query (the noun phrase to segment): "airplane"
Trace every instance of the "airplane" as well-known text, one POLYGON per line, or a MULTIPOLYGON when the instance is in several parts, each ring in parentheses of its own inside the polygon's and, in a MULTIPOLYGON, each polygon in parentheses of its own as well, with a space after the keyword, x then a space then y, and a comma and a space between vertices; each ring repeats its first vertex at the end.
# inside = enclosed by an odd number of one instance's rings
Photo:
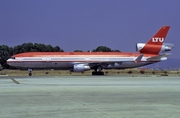
POLYGON ((169 43, 164 43, 167 34, 170 28, 170 26, 162 26, 155 35, 151 38, 149 40, 147 43, 137 43, 136 46, 136 53, 126 52, 27 52, 13 55, 12 57, 7 60, 7 63, 11 66, 19 68, 28 69, 29 71, 29 76, 32 76, 32 69, 50 69, 69 70, 72 72, 82 72, 93 69, 95 71, 92 71, 92 75, 104 75, 103 69, 120 69, 133 68, 147 65, 162 61, 167 60, 167 58, 170 54, 165 52, 171 51, 172 48, 174 48, 174 45, 169 43))

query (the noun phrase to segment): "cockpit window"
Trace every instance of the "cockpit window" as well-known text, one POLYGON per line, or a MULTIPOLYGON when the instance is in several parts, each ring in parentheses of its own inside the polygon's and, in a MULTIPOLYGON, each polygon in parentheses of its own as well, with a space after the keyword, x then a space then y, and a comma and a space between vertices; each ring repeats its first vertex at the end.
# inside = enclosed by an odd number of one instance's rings
POLYGON ((15 59, 15 57, 11 57, 10 59, 15 59))

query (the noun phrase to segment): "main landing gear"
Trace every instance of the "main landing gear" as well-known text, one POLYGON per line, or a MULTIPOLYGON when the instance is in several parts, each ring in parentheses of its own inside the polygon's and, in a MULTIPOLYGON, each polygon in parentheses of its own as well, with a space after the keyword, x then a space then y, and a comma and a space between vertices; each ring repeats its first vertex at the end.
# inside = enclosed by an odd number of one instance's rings
POLYGON ((32 76, 32 69, 28 69, 29 73, 29 76, 32 76))
POLYGON ((104 75, 104 72, 100 71, 101 72, 94 71, 93 70, 92 75, 104 75))
POLYGON ((103 67, 100 66, 96 67, 92 73, 92 75, 104 75, 104 72, 100 71, 103 69, 101 68, 103 67))

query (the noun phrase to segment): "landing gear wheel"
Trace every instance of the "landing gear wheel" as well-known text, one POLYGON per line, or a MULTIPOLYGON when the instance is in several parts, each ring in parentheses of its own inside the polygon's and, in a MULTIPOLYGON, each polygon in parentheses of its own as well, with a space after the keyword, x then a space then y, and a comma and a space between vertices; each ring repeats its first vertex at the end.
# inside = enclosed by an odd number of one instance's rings
POLYGON ((100 72, 100 75, 104 75, 104 72, 100 72))
POLYGON ((92 75, 96 75, 97 72, 93 71, 92 74, 92 75))
POLYGON ((29 68, 28 70, 29 72, 29 76, 32 76, 32 69, 29 68))
POLYGON ((93 71, 92 74, 93 75, 104 75, 104 72, 100 71, 100 72, 93 71))
POLYGON ((97 66, 94 68, 94 72, 93 70, 92 75, 104 75, 104 72, 100 71, 102 70, 102 67, 101 66, 97 66))
POLYGON ((32 76, 32 73, 30 71, 29 76, 32 76))

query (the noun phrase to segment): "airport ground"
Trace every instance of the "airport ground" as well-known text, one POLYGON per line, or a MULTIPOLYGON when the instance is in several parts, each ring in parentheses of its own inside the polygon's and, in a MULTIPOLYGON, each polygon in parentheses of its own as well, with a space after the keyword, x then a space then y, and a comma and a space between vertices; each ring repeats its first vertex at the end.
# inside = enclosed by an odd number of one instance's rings
MULTIPOLYGON (((151 75, 158 76, 180 76, 180 70, 148 70, 132 69, 128 69, 120 70, 114 69, 116 70, 111 69, 113 70, 104 70, 102 71, 106 74, 104 75, 118 75, 122 76, 123 75, 128 76, 126 75, 131 76, 137 76, 135 75, 142 76, 153 76, 151 75)), ((92 75, 92 71, 94 70, 86 71, 84 73, 78 72, 71 72, 67 70, 52 70, 48 69, 50 70, 33 70, 32 74, 34 75, 32 76, 67 76, 65 75, 70 76, 70 75, 72 76, 76 75, 77 76, 87 76, 92 75)), ((29 72, 26 70, 11 70, 5 69, 1 71, 0 70, 0 75, 19 76, 27 76, 29 72)))
POLYGON ((73 76, 30 76, 32 77, 24 76, 0 76, 0 118, 58 118, 125 118, 180 118, 180 76, 161 76, 135 77, 115 75, 97 76, 83 76, 75 75, 73 76))

